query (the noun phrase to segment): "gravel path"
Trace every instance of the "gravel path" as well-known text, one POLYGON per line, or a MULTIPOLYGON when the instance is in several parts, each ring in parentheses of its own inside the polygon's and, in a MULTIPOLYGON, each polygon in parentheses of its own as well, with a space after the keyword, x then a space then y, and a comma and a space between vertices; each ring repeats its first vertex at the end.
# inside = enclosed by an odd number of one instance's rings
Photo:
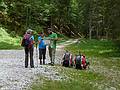
MULTIPOLYGON (((55 74, 59 72, 55 72, 52 68, 52 66, 44 65, 38 65, 38 66, 37 68, 36 55, 35 57, 36 53, 36 50, 34 50, 34 60, 35 68, 24 68, 24 50, 0 50, 0 90, 22 90, 27 88, 32 82, 34 80, 37 78, 37 75, 43 75, 51 79, 59 80, 63 77, 57 74, 55 74)), ((62 44, 57 47, 56 58, 55 64, 56 62, 56 64, 60 64, 62 62, 60 61, 64 52, 64 46, 72 43, 76 42, 76 40, 72 41, 74 40, 70 40, 66 42, 67 43, 62 44)), ((46 57, 47 57, 46 62, 47 63, 49 63, 50 62, 48 54, 48 51, 46 57)))

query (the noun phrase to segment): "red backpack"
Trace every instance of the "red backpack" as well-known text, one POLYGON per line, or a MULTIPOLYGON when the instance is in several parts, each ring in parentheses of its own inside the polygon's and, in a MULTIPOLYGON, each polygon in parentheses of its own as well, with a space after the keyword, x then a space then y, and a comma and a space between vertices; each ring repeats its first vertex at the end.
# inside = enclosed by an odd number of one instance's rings
POLYGON ((86 65, 86 60, 85 56, 82 56, 82 64, 85 65, 86 65))
POLYGON ((84 55, 82 55, 82 65, 83 69, 86 69, 86 59, 84 55))

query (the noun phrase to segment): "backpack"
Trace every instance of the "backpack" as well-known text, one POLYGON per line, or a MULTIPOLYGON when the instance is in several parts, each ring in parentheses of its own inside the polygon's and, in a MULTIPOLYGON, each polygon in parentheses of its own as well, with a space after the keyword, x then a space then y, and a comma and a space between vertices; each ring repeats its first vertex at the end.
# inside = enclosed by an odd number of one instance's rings
POLYGON ((75 68, 78 69, 82 69, 81 64, 81 55, 77 55, 74 60, 75 68))
POLYGON ((77 56, 76 56, 75 60, 76 64, 81 64, 81 56, 79 55, 77 56))
POLYGON ((67 67, 72 66, 72 55, 68 52, 66 52, 63 57, 64 62, 63 60, 63 66, 67 67))
POLYGON ((30 34, 25 34, 22 41, 21 46, 25 47, 30 48, 32 47, 32 43, 31 36, 30 34))
POLYGON ((81 63, 82 61, 81 65, 83 69, 86 69, 86 60, 85 56, 82 56, 82 60, 81 63))
POLYGON ((82 64, 85 65, 86 65, 86 58, 84 57, 82 57, 82 64))
POLYGON ((68 52, 64 54, 64 60, 70 60, 70 52, 69 54, 68 52))

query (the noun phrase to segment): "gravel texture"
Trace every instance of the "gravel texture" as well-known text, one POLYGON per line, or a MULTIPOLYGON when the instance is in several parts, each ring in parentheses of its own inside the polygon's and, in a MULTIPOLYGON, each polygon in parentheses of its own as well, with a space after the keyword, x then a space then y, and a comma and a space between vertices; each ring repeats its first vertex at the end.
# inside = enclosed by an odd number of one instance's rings
MULTIPOLYGON (((37 65, 37 60, 39 59, 36 59, 36 49, 34 49, 34 62, 35 68, 30 68, 30 65, 28 68, 24 68, 24 50, 0 50, 0 90, 22 90, 27 88, 32 82, 34 80, 37 78, 37 75, 44 75, 44 76, 54 80, 59 80, 63 77, 57 73, 59 72, 55 72, 53 69, 54 66, 46 65, 38 65, 38 68, 37 65)), ((56 57, 55 64, 60 64, 61 62, 62 56, 64 52, 64 46, 72 43, 76 42, 76 40, 72 41, 74 40, 70 40, 66 42, 66 43, 58 45, 56 53, 56 57)), ((48 49, 47 52, 46 59, 46 63, 49 63, 50 62, 48 53, 48 49)))

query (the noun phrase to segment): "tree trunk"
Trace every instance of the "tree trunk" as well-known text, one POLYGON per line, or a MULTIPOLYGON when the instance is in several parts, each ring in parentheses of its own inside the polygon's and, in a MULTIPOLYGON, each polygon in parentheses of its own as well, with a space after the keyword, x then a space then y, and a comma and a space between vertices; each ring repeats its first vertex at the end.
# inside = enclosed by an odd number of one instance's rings
POLYGON ((89 38, 91 41, 92 37, 92 35, 91 37, 92 33, 92 28, 89 28, 89 38))
POLYGON ((106 31, 106 39, 108 39, 108 31, 106 31))
POLYGON ((89 38, 91 41, 92 37, 92 0, 90 0, 90 5, 89 9, 90 7, 89 12, 89 38))
POLYGON ((97 27, 96 34, 97 39, 99 39, 99 32, 97 27))

